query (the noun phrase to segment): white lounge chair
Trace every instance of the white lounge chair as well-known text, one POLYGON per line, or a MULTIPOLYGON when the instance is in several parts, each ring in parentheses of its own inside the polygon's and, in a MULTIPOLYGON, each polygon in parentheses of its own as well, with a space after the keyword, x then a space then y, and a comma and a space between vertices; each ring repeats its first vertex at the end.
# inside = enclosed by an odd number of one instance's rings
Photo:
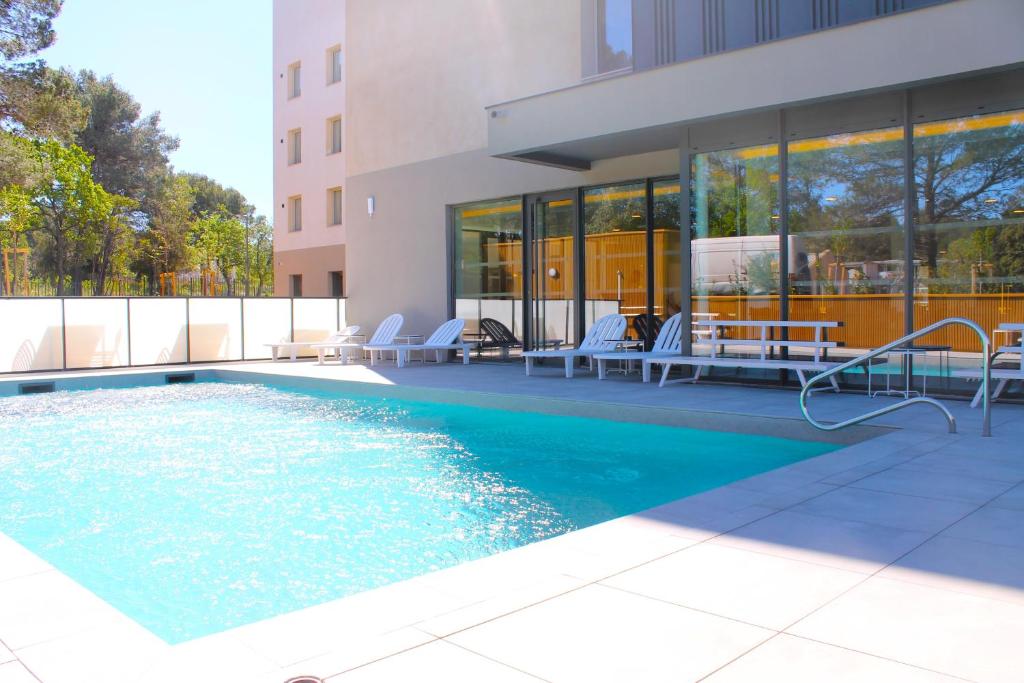
POLYGON ((394 352, 396 356, 396 364, 399 368, 404 367, 412 351, 419 351, 425 354, 428 350, 435 352, 435 359, 439 364, 442 360, 442 354, 452 350, 462 350, 463 365, 469 363, 471 349, 475 344, 461 341, 461 337, 465 324, 464 319, 453 319, 443 323, 423 344, 377 344, 369 343, 363 348, 370 352, 371 365, 373 365, 375 353, 379 356, 384 352, 394 352))
POLYGON ((318 363, 323 364, 326 355, 328 351, 333 351, 335 357, 343 363, 347 363, 347 355, 346 346, 353 343, 352 338, 357 336, 361 328, 357 325, 353 325, 333 334, 327 339, 323 341, 310 344, 307 345, 316 350, 318 357, 318 363))
POLYGON ((349 350, 362 350, 372 344, 391 344, 398 333, 404 321, 403 315, 395 313, 389 316, 379 325, 370 340, 366 343, 352 342, 335 342, 312 345, 318 350, 318 363, 323 365, 327 350, 334 350, 343 365, 347 363, 349 350))
POLYGON ((681 353, 682 313, 677 313, 669 318, 662 327, 650 351, 635 352, 623 351, 604 353, 594 355, 598 370, 598 378, 602 380, 606 378, 607 362, 612 361, 628 362, 640 361, 642 366, 642 381, 649 384, 651 377, 651 359, 677 355, 681 353))
POLYGON ((308 347, 315 348, 320 344, 324 344, 337 341, 355 335, 360 330, 359 326, 349 326, 342 330, 333 332, 320 342, 298 342, 282 339, 280 342, 263 345, 271 349, 272 360, 276 362, 281 356, 283 351, 287 351, 291 361, 296 361, 298 349, 308 347))
POLYGON ((526 376, 531 374, 533 360, 538 358, 545 359, 563 359, 565 364, 565 378, 572 378, 576 358, 587 358, 593 369, 593 358, 595 354, 609 353, 614 351, 626 328, 626 318, 619 314, 610 314, 599 319, 593 324, 578 348, 572 349, 546 350, 529 351, 522 354, 526 363, 526 376))

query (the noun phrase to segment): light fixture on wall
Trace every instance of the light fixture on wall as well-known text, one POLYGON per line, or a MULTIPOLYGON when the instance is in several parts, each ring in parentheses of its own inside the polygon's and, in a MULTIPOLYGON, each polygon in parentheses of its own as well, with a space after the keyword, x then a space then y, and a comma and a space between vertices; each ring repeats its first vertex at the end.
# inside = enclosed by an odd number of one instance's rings
POLYGON ((372 195, 367 197, 367 208, 368 216, 372 217, 375 213, 375 196, 372 195))

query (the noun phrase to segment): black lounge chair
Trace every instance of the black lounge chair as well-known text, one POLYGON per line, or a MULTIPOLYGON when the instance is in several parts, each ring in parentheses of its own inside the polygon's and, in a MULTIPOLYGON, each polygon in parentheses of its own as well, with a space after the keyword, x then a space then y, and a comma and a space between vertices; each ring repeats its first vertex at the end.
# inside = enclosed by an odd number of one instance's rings
POLYGON ((489 318, 482 318, 479 323, 480 330, 485 336, 481 342, 479 347, 480 349, 491 348, 496 348, 501 350, 502 360, 507 360, 509 356, 509 350, 513 348, 522 348, 523 344, 514 335, 504 324, 497 320, 489 318))
MULTIPOLYGON (((515 337, 511 330, 501 322, 495 319, 487 318, 482 318, 479 323, 479 327, 484 336, 479 345, 479 349, 495 348, 501 350, 501 360, 508 360, 510 348, 523 348, 523 342, 515 337)), ((543 346, 558 349, 563 342, 559 340, 549 340, 543 346)))
POLYGON ((632 320, 632 325, 637 334, 639 339, 643 341, 645 348, 652 348, 660 332, 664 322, 660 317, 656 316, 638 315, 632 320))

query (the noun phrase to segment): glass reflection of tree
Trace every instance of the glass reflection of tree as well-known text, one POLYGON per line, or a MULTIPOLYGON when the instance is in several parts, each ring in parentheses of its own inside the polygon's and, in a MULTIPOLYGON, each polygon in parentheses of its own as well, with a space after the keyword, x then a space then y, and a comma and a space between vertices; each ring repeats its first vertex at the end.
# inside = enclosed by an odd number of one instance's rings
POLYGON ((922 262, 922 278, 929 280, 930 291, 973 292, 1024 291, 1024 213, 1021 208, 1024 197, 1024 115, 998 115, 994 117, 963 119, 946 124, 925 124, 918 126, 915 138, 915 179, 917 184, 919 229, 916 236, 916 255, 922 262), (1008 125, 986 126, 986 119, 1008 119, 1008 125), (942 223, 968 224, 943 230, 942 223))
POLYGON ((811 293, 817 281, 819 294, 843 293, 848 282, 855 293, 901 291, 903 282, 898 270, 892 271, 879 265, 894 260, 902 251, 900 244, 903 192, 902 141, 898 131, 889 130, 795 142, 791 145, 789 179, 789 230, 799 236, 803 252, 814 256, 799 265, 790 289, 795 293, 811 293))

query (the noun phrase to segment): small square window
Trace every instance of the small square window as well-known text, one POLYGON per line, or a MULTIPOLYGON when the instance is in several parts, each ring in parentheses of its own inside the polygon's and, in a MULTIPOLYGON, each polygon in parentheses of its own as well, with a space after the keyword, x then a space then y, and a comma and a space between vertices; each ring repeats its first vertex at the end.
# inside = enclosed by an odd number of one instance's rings
POLYGON ((288 160, 289 165, 301 164, 302 158, 301 148, 302 144, 301 129, 296 129, 289 132, 288 136, 289 144, 289 162, 288 160))
POLYGON ((329 225, 335 226, 341 225, 343 220, 343 189, 339 187, 328 190, 328 211, 329 225))
POLYGON ((288 95, 289 99, 298 98, 301 94, 301 63, 296 63, 288 66, 288 95))
POLYGON ((327 81, 329 85, 340 82, 343 76, 343 60, 341 46, 336 46, 328 50, 327 61, 327 81))
POLYGON ((290 232, 302 231, 302 200, 301 196, 295 196, 288 199, 288 226, 290 232))
POLYGON ((289 276, 290 297, 302 297, 302 274, 293 274, 289 276))
POLYGON ((341 116, 337 116, 328 120, 327 125, 327 141, 328 145, 327 150, 328 155, 342 153, 343 147, 343 128, 341 116))

